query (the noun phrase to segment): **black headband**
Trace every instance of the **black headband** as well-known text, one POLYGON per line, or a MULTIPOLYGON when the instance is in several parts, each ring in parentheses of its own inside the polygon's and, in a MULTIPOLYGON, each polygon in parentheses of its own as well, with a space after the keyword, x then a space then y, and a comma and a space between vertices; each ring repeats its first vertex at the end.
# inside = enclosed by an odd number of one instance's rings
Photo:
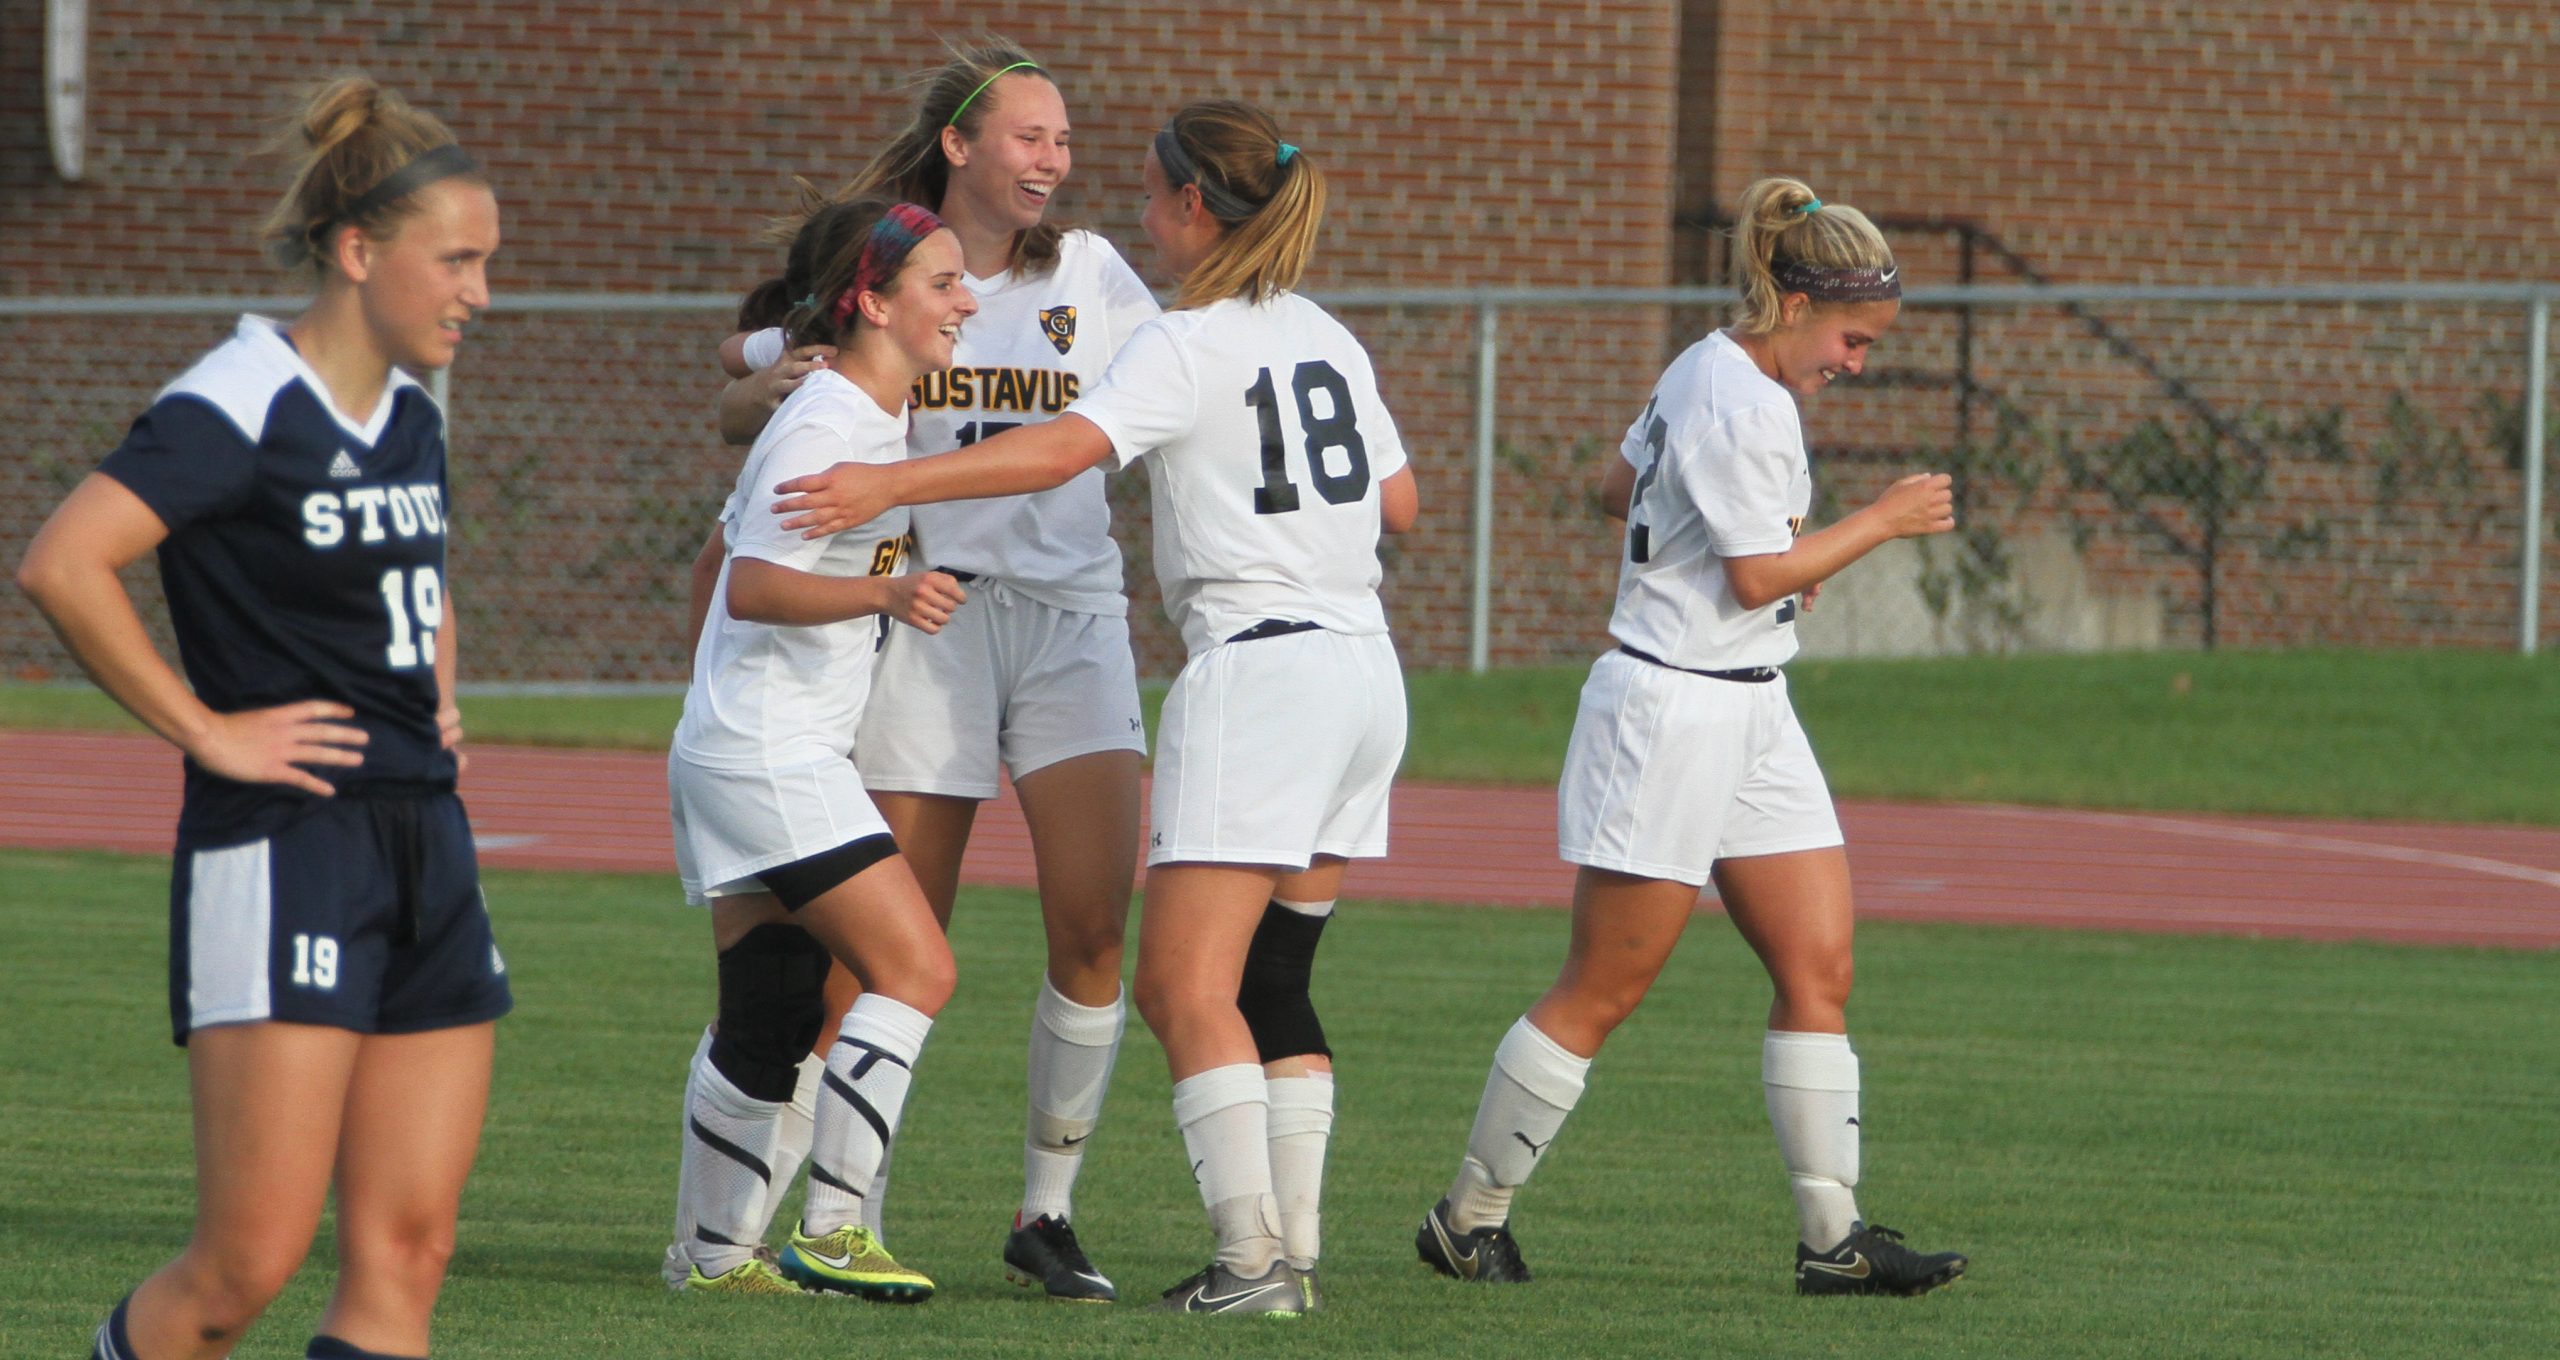
POLYGON ((1211 214, 1222 222, 1234 224, 1249 220, 1259 212, 1261 205, 1249 203, 1222 183, 1201 176, 1198 169, 1182 147, 1172 128, 1169 124, 1155 135, 1153 147, 1169 186, 1177 188, 1187 184, 1196 186, 1211 214))
POLYGON ((386 206, 444 178, 478 173, 480 166, 456 144, 448 143, 423 153, 367 190, 330 218, 312 228, 311 235, 316 238, 339 224, 359 221, 386 206))
POLYGON ((1835 268, 1782 259, 1772 262, 1772 275, 1783 291, 1801 293, 1816 301, 1869 301, 1898 299, 1901 295, 1897 264, 1835 268))

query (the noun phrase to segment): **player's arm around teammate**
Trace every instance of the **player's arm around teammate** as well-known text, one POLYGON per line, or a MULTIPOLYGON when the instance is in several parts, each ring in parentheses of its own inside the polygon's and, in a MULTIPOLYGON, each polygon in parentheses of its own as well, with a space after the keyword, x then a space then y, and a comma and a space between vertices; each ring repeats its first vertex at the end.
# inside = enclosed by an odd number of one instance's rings
POLYGON ((1774 984, 1762 1056, 1765 1100, 1800 1213, 1795 1279, 1799 1293, 1920 1293, 1955 1278, 1966 1258, 1909 1251, 1894 1233, 1861 1222, 1852 1189, 1859 1179, 1859 1066, 1845 1035, 1854 924, 1849 866, 1827 787, 1789 702, 1780 665, 1793 655, 1800 596, 1888 540, 1945 532, 1955 523, 1947 476, 1909 476, 1837 523, 1798 538, 1812 488, 1796 404, 1862 366, 1899 311, 1898 269, 1882 236, 1855 208, 1823 204, 1800 182, 1768 178, 1744 190, 1735 253, 1744 306, 1738 323, 1691 346, 1663 376, 1603 483, 1603 504, 1626 517, 1625 554, 1611 630, 1620 646, 1600 659, 1584 689, 1559 794, 1561 854, 1578 868, 1569 948, 1559 979, 1500 1043, 1456 1181, 1416 1234, 1421 1259, 1446 1275, 1491 1283, 1529 1279, 1509 1224, 1511 1204, 1580 1097, 1591 1061, 1660 975, 1708 880, 1774 984))
POLYGON ((1097 389, 1051 423, 999 435, 961 453, 784 482, 786 524, 823 532, 892 504, 1009 493, 1055 484, 1094 465, 1151 456, 1163 590, 1191 655, 1164 708, 1136 1000, 1171 1062, 1177 1113, 1219 1244, 1212 1265, 1166 1292, 1166 1306, 1196 1312, 1297 1312, 1313 1305, 1323 1149, 1331 1127, 1330 1053, 1306 990, 1316 937, 1338 891, 1345 859, 1384 854, 1387 791, 1406 731, 1402 684, 1376 593, 1381 522, 1409 524, 1416 505, 1410 471, 1364 350, 1334 319, 1289 291, 1304 271, 1324 205, 1323 176, 1259 109, 1223 101, 1186 107, 1155 138, 1143 171, 1146 231, 1183 289, 1173 311, 1137 332, 1097 389))
POLYGON ((762 1294, 806 1288, 907 1303, 931 1296, 932 1281, 895 1261, 862 1218, 861 1201, 895 1139, 913 1065, 956 979, 951 954, 929 906, 847 759, 882 629, 891 618, 930 633, 946 624, 967 593, 946 573, 895 574, 908 536, 902 512, 820 545, 779 530, 755 490, 787 470, 822 467, 841 457, 895 459, 904 453, 906 395, 918 375, 947 366, 962 323, 975 312, 955 237, 921 206, 868 199, 826 206, 801 226, 820 261, 815 291, 791 312, 798 337, 833 344, 836 356, 788 397, 751 452, 723 519, 727 547, 670 756, 669 775, 680 874, 689 900, 711 906, 719 970, 719 1022, 689 1083, 679 1202, 685 1287, 762 1294), (821 986, 830 958, 860 980, 864 993, 836 1028, 814 1114, 807 1207, 776 1268, 756 1255, 777 1188, 771 1171, 776 1130, 825 1015, 821 986))
POLYGON ((313 267, 319 295, 289 326, 245 317, 237 335, 171 384, 97 473, 76 487, 31 544, 17 577, 93 679, 189 758, 173 886, 172 1021, 190 1059, 198 1206, 188 1248, 137 1287, 98 1330, 92 1356, 158 1360, 226 1355, 300 1266, 335 1180, 339 1273, 310 1356, 423 1355, 486 1105, 495 1021, 511 1004, 477 886, 468 828, 453 789, 459 722, 443 579, 446 491, 441 419, 421 387, 396 370, 449 364, 466 321, 488 302, 484 269, 499 240, 496 200, 444 126, 368 80, 352 77, 315 90, 289 135, 301 158, 296 183, 270 221, 280 262, 313 267), (152 646, 115 571, 156 549, 189 687, 152 646))
MULTIPOLYGON (((894 631, 882 653, 875 693, 855 740, 855 761, 941 919, 948 923, 977 810, 1009 772, 1030 833, 1047 947, 1047 970, 1030 1009, 1023 1189, 1001 1252, 1007 1275, 1069 1301, 1110 1301, 1117 1289, 1083 1252, 1071 1195, 1100 1118, 1124 1024, 1123 946, 1137 851, 1139 773, 1145 746, 1120 560, 1099 472, 993 502, 921 505, 913 520, 925 560, 971 579, 974 604, 941 635, 894 631)), ((982 312, 964 332, 953 370, 917 385, 909 453, 936 455, 1054 415, 1100 378, 1113 353, 1159 309, 1141 281, 1100 236, 1055 225, 1049 212, 1073 167, 1067 108, 1051 73, 1010 44, 968 46, 923 80, 911 121, 843 191, 890 194, 933 206, 959 237, 982 312)), ((752 373, 723 395, 721 425, 733 439, 760 426, 773 398, 804 364, 769 331, 742 339, 735 357, 752 373)), ((865 1201, 876 1227, 887 1198, 885 1176, 865 1201)), ((831 1005, 851 1001, 841 975, 831 983, 831 1005)))

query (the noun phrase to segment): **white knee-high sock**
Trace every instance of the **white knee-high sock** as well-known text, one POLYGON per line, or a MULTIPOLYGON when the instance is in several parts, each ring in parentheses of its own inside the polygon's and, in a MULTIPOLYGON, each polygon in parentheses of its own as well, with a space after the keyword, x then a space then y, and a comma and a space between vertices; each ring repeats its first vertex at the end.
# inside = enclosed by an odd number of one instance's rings
POLYGON ((1029 1094, 1025 1154, 1025 1187, 1017 1222, 1024 1225, 1045 1214, 1064 1221, 1071 1216, 1073 1186, 1081 1165, 1085 1142, 1097 1127, 1125 1026, 1125 993, 1103 1007, 1086 1007, 1062 995, 1045 977, 1036 1001, 1028 1055, 1029 1094))
POLYGON ((1449 1193, 1451 1227, 1463 1232, 1506 1223, 1515 1192, 1531 1175, 1583 1092, 1591 1061, 1568 1052, 1523 1017, 1510 1029, 1497 1048, 1462 1163, 1449 1193))
POLYGON ((801 1060, 793 1096, 779 1113, 771 1163, 772 1179, 759 1234, 761 1238, 781 1209, 807 1158, 812 1144, 815 1106, 825 1068, 824 1055, 812 1054, 801 1060))
POLYGON ((1238 1064, 1209 1069, 1174 1084, 1174 1111, 1217 1242, 1216 1261, 1237 1275, 1251 1279, 1266 1274, 1283 1253, 1269 1160, 1267 1081, 1259 1064, 1238 1064))
POLYGON ((885 1242, 885 1205, 890 1183, 890 1172, 895 1150, 894 1145, 883 1152, 869 1192, 862 1200, 861 1222, 885 1242))
POLYGON ((1860 1173, 1859 1063, 1845 1035, 1771 1030, 1764 1036, 1763 1069, 1768 1111, 1799 1211, 1801 1240, 1816 1251, 1829 1250, 1846 1238, 1859 1216, 1853 1191, 1860 1173))
POLYGON ((717 1276, 743 1263, 761 1243, 765 1209, 771 1191, 773 1144, 783 1102, 757 1100, 742 1093, 711 1063, 707 1036, 689 1071, 682 1156, 680 1160, 677 1215, 678 1247, 705 1276, 717 1276))
POLYGON ((707 1066, 714 1031, 706 1026, 688 1063, 679 1119, 679 1180, 671 1242, 664 1266, 665 1281, 671 1288, 682 1287, 690 1264, 689 1248, 693 1240, 694 1223, 689 1208, 684 1160, 690 1153, 694 1139, 690 1128, 699 1080, 696 1074, 707 1066))
POLYGON ((1320 1255, 1320 1211, 1324 1168, 1334 1116, 1335 1078, 1328 1072, 1299 1077, 1267 1077, 1269 1111, 1268 1126, 1270 1168, 1286 1257, 1293 1269, 1312 1270, 1320 1255))
POLYGON ((916 1061, 930 1031, 932 1018, 879 993, 864 993, 848 1013, 828 1054, 815 1120, 809 1166, 810 1186, 802 1218, 804 1234, 819 1237, 863 1218, 863 1205, 894 1139, 916 1061))

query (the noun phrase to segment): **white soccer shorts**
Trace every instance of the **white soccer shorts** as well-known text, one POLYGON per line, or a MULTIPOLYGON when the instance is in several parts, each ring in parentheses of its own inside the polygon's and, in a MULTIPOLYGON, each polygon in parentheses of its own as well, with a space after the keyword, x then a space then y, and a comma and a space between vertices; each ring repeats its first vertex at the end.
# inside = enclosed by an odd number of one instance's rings
POLYGON ((878 663, 855 743, 855 760, 867 788, 987 800, 998 794, 1000 766, 1017 779, 1066 759, 1107 750, 1147 750, 1126 618, 1072 612, 1035 601, 994 580, 968 582, 971 596, 937 635, 895 624, 878 663))
POLYGON ((1824 848, 1844 843, 1827 784, 1790 702, 1785 676, 1761 684, 1722 680, 1661 666, 1613 650, 1597 660, 1583 690, 1559 788, 1559 854, 1568 862, 1642 877, 1705 885, 1715 860, 1824 848))
POLYGON ((850 760, 838 758, 780 769, 736 770, 707 767, 671 754, 669 780, 675 849, 680 879, 689 904, 705 905, 715 897, 762 890, 756 874, 888 831, 850 760))
POLYGON ((1389 791, 1405 745, 1407 717, 1400 665, 1388 634, 1340 635, 1319 629, 1215 646, 1192 656, 1169 692, 1161 717, 1147 863, 1203 862, 1272 865, 1300 871, 1318 854, 1355 858, 1380 858, 1387 850, 1389 791))

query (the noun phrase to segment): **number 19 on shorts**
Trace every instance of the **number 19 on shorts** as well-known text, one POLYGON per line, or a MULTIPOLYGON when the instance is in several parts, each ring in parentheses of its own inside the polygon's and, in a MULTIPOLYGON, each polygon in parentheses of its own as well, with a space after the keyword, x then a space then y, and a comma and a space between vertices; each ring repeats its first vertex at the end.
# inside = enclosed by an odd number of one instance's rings
POLYGON ((339 977, 340 950, 338 942, 333 936, 297 933, 292 937, 293 965, 290 980, 293 986, 314 988, 325 991, 334 990, 339 977))

